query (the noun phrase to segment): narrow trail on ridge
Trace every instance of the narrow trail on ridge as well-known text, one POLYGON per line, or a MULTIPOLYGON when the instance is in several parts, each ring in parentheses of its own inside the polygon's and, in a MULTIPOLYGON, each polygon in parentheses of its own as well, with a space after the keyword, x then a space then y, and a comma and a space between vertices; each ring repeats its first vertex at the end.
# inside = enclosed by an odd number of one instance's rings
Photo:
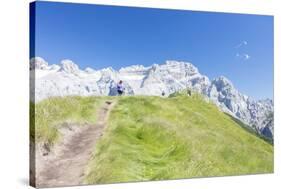
POLYGON ((116 103, 116 101, 112 100, 107 100, 97 111, 97 122, 92 125, 87 125, 83 127, 80 131, 76 133, 65 143, 63 145, 54 158, 51 159, 44 162, 44 169, 38 173, 37 178, 37 186, 44 187, 67 186, 83 184, 82 183, 85 169, 90 159, 92 153, 96 146, 98 140, 100 139, 107 124, 107 122, 110 112, 116 103))

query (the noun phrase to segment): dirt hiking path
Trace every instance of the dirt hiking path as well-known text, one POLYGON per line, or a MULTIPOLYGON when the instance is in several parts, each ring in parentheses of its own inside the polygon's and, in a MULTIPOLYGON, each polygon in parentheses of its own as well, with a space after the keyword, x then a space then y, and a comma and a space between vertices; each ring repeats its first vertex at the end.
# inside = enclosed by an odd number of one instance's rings
POLYGON ((68 186, 82 184, 85 169, 93 151, 95 150, 95 146, 99 138, 101 137, 111 110, 115 104, 116 101, 108 100, 98 109, 97 114, 97 120, 96 124, 84 126, 81 130, 73 135, 63 146, 58 152, 54 158, 44 163, 45 165, 43 170, 38 173, 37 180, 37 186, 42 187, 68 186))

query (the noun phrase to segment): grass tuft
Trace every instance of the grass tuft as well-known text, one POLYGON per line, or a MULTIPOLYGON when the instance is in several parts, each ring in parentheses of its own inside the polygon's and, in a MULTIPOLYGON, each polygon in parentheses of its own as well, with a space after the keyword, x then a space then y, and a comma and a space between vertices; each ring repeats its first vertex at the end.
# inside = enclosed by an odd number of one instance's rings
POLYGON ((46 99, 36 104, 30 103, 30 116, 31 122, 30 130, 32 140, 35 139, 37 143, 43 142, 52 145, 57 142, 60 136, 59 127, 64 123, 70 123, 81 124, 88 123, 90 124, 96 122, 96 109, 100 104, 103 98, 93 97, 86 97, 70 96, 68 97, 57 97, 46 99))

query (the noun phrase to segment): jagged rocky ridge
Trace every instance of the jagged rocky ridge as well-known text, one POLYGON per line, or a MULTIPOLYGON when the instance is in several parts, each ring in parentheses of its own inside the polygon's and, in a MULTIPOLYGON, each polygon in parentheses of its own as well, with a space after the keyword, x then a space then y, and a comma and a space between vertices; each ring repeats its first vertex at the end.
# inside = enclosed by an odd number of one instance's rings
POLYGON ((33 101, 37 102, 43 99, 53 96, 78 95, 84 96, 95 95, 116 95, 116 84, 119 80, 123 80, 126 92, 125 95, 153 95, 160 96, 164 90, 166 96, 175 92, 188 88, 198 92, 202 94, 217 105, 222 110, 230 114, 256 130, 260 134, 269 138, 273 139, 273 133, 274 129, 273 124, 274 120, 273 115, 273 101, 269 99, 256 101, 238 91, 228 79, 222 76, 210 81, 208 77, 200 74, 197 68, 190 63, 175 61, 167 61, 163 64, 159 65, 157 64, 147 67, 140 65, 135 65, 123 68, 117 71, 110 67, 105 69, 97 70, 90 68, 81 71, 78 66, 70 60, 62 60, 59 66, 55 64, 50 65, 43 59, 39 57, 35 57, 30 60, 31 84, 31 97, 34 97, 33 101), (35 86, 33 81, 35 78, 35 86))

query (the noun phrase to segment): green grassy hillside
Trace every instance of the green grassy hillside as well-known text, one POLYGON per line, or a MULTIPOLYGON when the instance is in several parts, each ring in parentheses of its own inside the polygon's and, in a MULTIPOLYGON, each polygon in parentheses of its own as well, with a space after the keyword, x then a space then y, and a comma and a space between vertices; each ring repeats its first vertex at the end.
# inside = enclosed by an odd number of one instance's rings
POLYGON ((214 176, 261 173, 266 173, 273 172, 273 146, 265 141, 244 129, 234 120, 222 112, 214 105, 206 102, 199 96, 195 95, 191 97, 180 95, 176 95, 170 98, 136 96, 132 97, 119 97, 118 103, 112 111, 109 120, 106 130, 95 151, 86 171, 85 183, 105 183, 139 181, 214 176))
POLYGON ((121 97, 74 97, 52 98, 41 101, 35 105, 31 104, 31 138, 50 145, 55 144, 60 138, 59 128, 64 122, 81 124, 95 122, 97 109, 108 99, 115 99, 117 103, 111 112, 105 132, 98 144, 86 169, 84 182, 88 184, 95 183, 105 183, 139 181, 212 176, 263 173, 273 172, 273 146, 256 135, 236 120, 222 112, 214 105, 203 100, 200 96, 194 95, 190 97, 176 93, 169 98, 141 96, 121 97))

